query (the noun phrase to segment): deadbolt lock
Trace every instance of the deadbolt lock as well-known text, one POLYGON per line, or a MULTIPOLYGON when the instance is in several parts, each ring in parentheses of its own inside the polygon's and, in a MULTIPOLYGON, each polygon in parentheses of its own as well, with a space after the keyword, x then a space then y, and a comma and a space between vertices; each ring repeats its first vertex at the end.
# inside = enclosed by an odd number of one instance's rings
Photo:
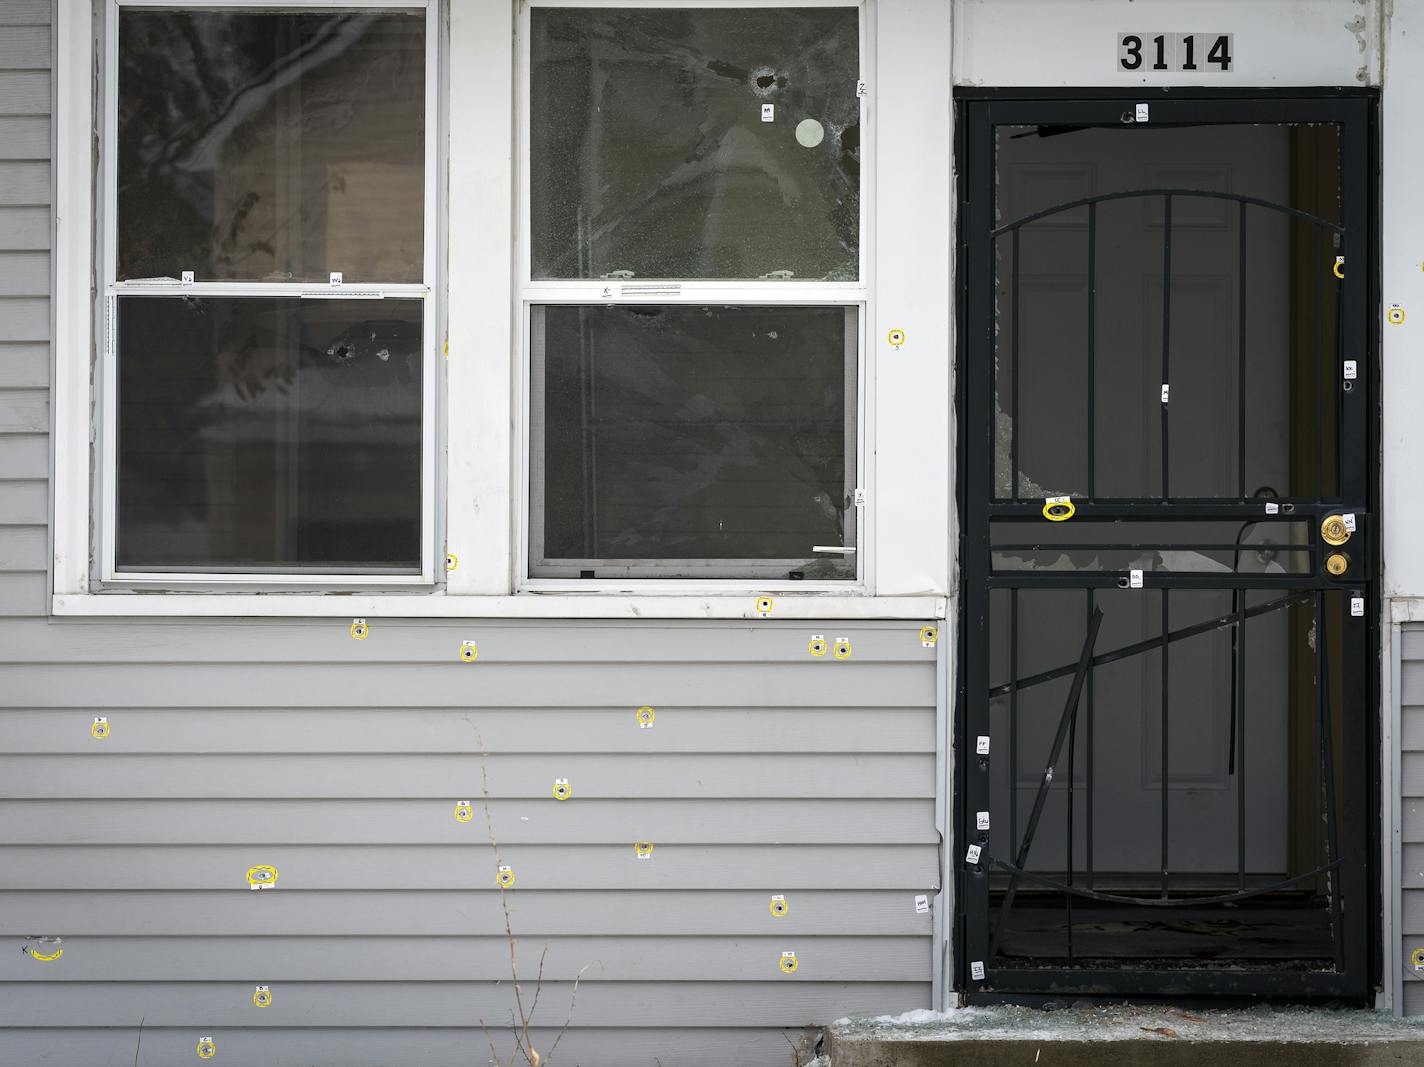
POLYGON ((1323 519, 1321 525, 1321 537, 1328 545, 1337 546, 1342 545, 1350 539, 1352 532, 1341 514, 1330 514, 1323 519))
POLYGON ((1335 577, 1339 577, 1345 574, 1351 564, 1349 558, 1345 553, 1333 552, 1325 559, 1325 567, 1329 574, 1335 577))

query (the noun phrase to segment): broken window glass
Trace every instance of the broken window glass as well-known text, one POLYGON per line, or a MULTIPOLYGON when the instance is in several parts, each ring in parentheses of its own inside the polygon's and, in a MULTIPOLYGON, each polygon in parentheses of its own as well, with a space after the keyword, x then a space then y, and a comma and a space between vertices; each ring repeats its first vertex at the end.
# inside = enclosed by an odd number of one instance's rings
POLYGON ((118 299, 116 558, 120 571, 361 571, 373 573, 419 573, 421 552, 422 446, 422 302, 416 299, 352 300, 123 296, 118 299))
POLYGON ((616 9, 536 7, 531 11, 530 170, 532 276, 537 279, 598 277, 853 280, 859 277, 860 186, 859 9, 854 7, 616 9))
POLYGON ((345 281, 417 283, 423 280, 426 41, 424 12, 341 11, 123 10, 119 20, 117 127, 117 279, 177 277, 191 269, 196 280, 327 281, 331 272, 342 272, 345 281))
POLYGON ((856 575, 856 433, 857 313, 842 306, 796 306, 587 305, 535 307, 532 320, 531 574, 546 577, 778 577, 784 579, 854 579, 856 575))

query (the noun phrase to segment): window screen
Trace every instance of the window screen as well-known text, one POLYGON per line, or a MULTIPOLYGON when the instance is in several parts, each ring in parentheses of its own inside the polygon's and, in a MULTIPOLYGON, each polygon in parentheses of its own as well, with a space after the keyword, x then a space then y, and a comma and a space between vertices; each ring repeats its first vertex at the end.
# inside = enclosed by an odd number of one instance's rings
POLYGON ((119 379, 117 400, 119 461, 117 562, 121 568, 144 570, 420 570, 422 313, 419 300, 307 300, 283 298, 159 298, 126 295, 118 300, 119 379))
POLYGON ((577 577, 777 577, 785 579, 853 579, 856 575, 856 399, 857 311, 839 306, 711 306, 705 305, 544 305, 533 312, 532 575, 577 577))

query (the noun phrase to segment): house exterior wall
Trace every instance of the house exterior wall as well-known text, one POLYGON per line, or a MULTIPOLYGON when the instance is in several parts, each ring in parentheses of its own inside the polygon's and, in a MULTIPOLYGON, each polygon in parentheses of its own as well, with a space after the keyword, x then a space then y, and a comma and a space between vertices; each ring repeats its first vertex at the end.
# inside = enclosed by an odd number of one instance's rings
POLYGON ((518 881, 507 897, 526 1006, 540 993, 530 1041, 544 1054, 571 1017, 554 1063, 728 1067, 790 1062, 802 1028, 849 1014, 930 1006, 933 914, 915 907, 940 884, 935 760, 944 649, 921 646, 922 622, 559 622, 372 619, 368 638, 352 640, 349 619, 56 619, 48 617, 52 13, 49 0, 11 0, 0 7, 0 903, 0 1065, 194 1063, 199 1038, 212 1037, 220 1063, 464 1066, 490 1057, 482 1021, 503 1053, 515 993, 481 785, 487 771, 493 832, 518 881), (808 656, 811 632, 850 638, 850 660, 808 656), (45 963, 21 951, 34 935, 62 937, 62 957, 45 963), (278 868, 274 890, 249 891, 244 873, 258 863, 278 868), (555 778, 568 778, 574 795, 563 803, 550 796, 555 778), (477 663, 457 659, 463 640, 478 642, 477 663), (474 801, 470 823, 452 817, 458 799, 474 801), (653 706, 654 728, 640 729, 634 709, 653 706), (797 952, 796 974, 779 971, 782 951, 797 952), (254 986, 270 986, 272 1005, 255 1007, 254 986), (91 736, 94 716, 108 718, 109 737, 91 736), (789 914, 772 916, 771 895, 785 895, 789 914), (638 840, 654 843, 652 859, 636 859, 638 840))
POLYGON ((199 1037, 212 1035, 225 1061, 280 1064, 471 1064, 487 1053, 479 1022, 502 1026, 514 1006, 507 944, 481 795, 488 771, 494 836, 518 883, 507 895, 527 1003, 547 944, 535 1047, 545 1052, 569 1012, 572 979, 584 975, 561 1060, 581 1064, 752 1064, 784 1062, 795 1026, 930 1005, 931 915, 916 913, 915 895, 934 895, 939 851, 933 816, 936 655, 908 624, 853 627, 851 660, 810 659, 803 625, 374 623, 365 641, 351 640, 346 622, 45 622, 36 597, 4 601, 13 617, 0 624, 0 779, 0 924, 13 951, 39 932, 63 937, 63 958, 44 964, 17 951, 0 954, 2 1062, 131 1063, 143 1019, 143 1063, 189 1062, 199 1037), (244 872, 260 863, 279 869, 274 890, 250 892, 244 872), (472 799, 476 817, 464 825, 452 817, 456 800, 472 799), (274 1003, 260 1010, 251 1001, 255 985, 270 985, 274 1003), (455 658, 464 639, 479 642, 475 665, 455 658), (109 718, 108 739, 89 736, 94 714, 109 718), (654 706, 654 728, 640 729, 634 709, 654 706), (790 914, 772 917, 770 895, 786 895, 790 914), (777 969, 784 950, 798 953, 794 976, 777 969), (570 800, 551 798, 555 778, 570 780, 570 800), (638 840, 655 844, 650 861, 635 858, 638 840))
MULTIPOLYGON (((545 1053, 569 1013, 573 979, 583 980, 556 1063, 686 1066, 789 1063, 801 1030, 843 1015, 932 1007, 937 935, 914 897, 937 895, 942 861, 937 813, 949 784, 943 757, 950 652, 921 647, 918 619, 899 621, 545 621, 373 618, 370 638, 352 641, 347 618, 51 618, 50 613, 51 151, 51 0, 6 0, 0 10, 0 917, 11 952, 1 955, 0 1063, 191 1063, 198 1038, 211 1035, 225 1063, 468 1064, 489 1056, 480 1022, 504 1027, 514 1006, 505 929, 480 797, 488 770, 494 833, 518 883, 508 896, 526 999, 547 943, 533 1045, 545 1053), (851 660, 810 659, 806 640, 814 632, 849 636, 851 660), (18 951, 33 935, 63 937, 64 956, 47 964, 18 951), (279 869, 277 889, 249 892, 243 873, 257 863, 279 869), (575 795, 562 804, 549 795, 554 778, 569 778, 575 795), (455 659, 462 640, 478 641, 476 665, 455 659), (639 730, 633 709, 654 706, 656 727, 639 730), (453 820, 456 799, 475 802, 470 824, 453 820), (272 988, 270 1008, 251 1004, 257 984, 272 988), (90 736, 94 715, 109 718, 108 739, 90 736), (790 913, 773 918, 770 895, 785 894, 790 913), (776 967, 785 950, 799 957, 794 976, 776 967), (652 860, 635 859, 636 840, 654 842, 652 860)), ((1316 2, 1302 9, 1264 2, 1246 23, 1297 38, 1273 81, 1244 64, 1234 84, 1378 84, 1389 39, 1391 72, 1407 57, 1398 11, 1386 27, 1372 5, 1316 2), (1360 48, 1350 57, 1320 31, 1326 24, 1360 48)), ((1424 624, 1401 631, 1402 911, 1385 917, 1405 964, 1424 931, 1424 624)), ((1092 28, 1094 48, 1117 23, 1043 28, 1052 11, 1024 0, 990 23, 988 0, 963 0, 955 9, 957 81, 1009 85, 985 57, 1017 55, 994 44, 994 26, 1034 24, 1055 41, 1092 28)), ((1090 78, 1033 62, 1021 84, 1109 84, 1111 55, 1104 53, 1090 78)), ((1392 557, 1424 558, 1385 531, 1392 595, 1424 595, 1392 557)), ((1406 975, 1403 1010, 1424 1014, 1423 988, 1406 975)), ((1414 469, 1397 443, 1386 453, 1385 474, 1414 469)), ((1204 18, 1240 7, 1203 4, 1204 18)), ((1099 22, 1125 6, 1095 5, 1099 22)), ((1386 338, 1386 386, 1395 370, 1386 338)))

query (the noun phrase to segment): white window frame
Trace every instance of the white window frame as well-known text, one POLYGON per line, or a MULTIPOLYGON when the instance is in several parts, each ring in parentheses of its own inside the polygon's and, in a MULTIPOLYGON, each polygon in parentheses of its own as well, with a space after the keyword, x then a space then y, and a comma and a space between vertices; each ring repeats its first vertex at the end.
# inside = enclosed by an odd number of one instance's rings
POLYGON ((391 587, 432 585, 436 574, 437 365, 439 248, 438 217, 439 122, 439 0, 105 0, 103 130, 100 154, 104 211, 98 274, 102 280, 101 347, 97 381, 99 436, 95 459, 98 523, 95 532, 98 579, 105 584, 136 588, 210 586, 391 587), (124 8, 253 11, 317 11, 334 8, 424 12, 425 22, 425 110, 423 244, 423 282, 401 284, 351 284, 164 281, 117 281, 117 98, 119 62, 118 18, 124 8), (139 294, 155 297, 202 296, 361 300, 416 299, 422 301, 422 408, 420 573, 386 574, 357 570, 282 569, 241 571, 205 570, 159 571, 119 570, 116 565, 117 521, 116 498, 118 460, 116 383, 118 370, 116 315, 119 297, 139 294))
MULTIPOLYGON (((516 119, 521 14, 506 0, 428 1, 439 27, 441 94, 427 127, 439 131, 439 168, 432 173, 447 221, 437 227, 441 275, 431 296, 444 323, 444 355, 428 382, 443 372, 444 392, 437 391, 436 487, 435 583, 422 587, 377 584, 365 575, 334 588, 305 576, 268 586, 236 582, 178 588, 170 575, 150 588, 104 586, 90 565, 92 533, 101 520, 90 491, 95 463, 97 334, 102 288, 94 245, 94 190, 95 18, 110 0, 58 0, 56 123, 56 377, 54 393, 53 612, 58 615, 215 617, 366 616, 592 619, 758 618, 756 593, 769 591, 752 580, 579 581, 540 587, 524 581, 527 313, 517 282, 524 225, 516 211, 518 165, 525 142, 516 119), (440 568, 440 529, 457 568, 440 568)), ((859 517, 861 582, 792 583, 775 597, 774 619, 944 619, 953 564, 951 327, 953 239, 950 0, 864 0, 863 67, 869 72, 866 135, 876 146, 862 151, 862 278, 848 289, 867 289, 861 308, 860 482, 868 497, 859 517), (893 351, 886 337, 893 328, 907 331, 904 348, 893 351)), ((799 287, 714 283, 726 303, 810 299, 799 287)), ((590 6, 636 6, 649 0, 592 0, 590 6)), ((350 0, 309 0, 304 6, 350 7, 350 0)), ((762 7, 762 0, 717 0, 762 7)), ((670 0, 700 7, 712 0, 670 0)), ((413 6, 356 0, 368 6, 413 6)))
MULTIPOLYGON (((795 581, 780 577, 692 578, 636 577, 591 579, 538 577, 531 574, 532 523, 543 519, 533 513, 531 491, 534 428, 531 326, 536 305, 604 305, 833 306, 857 309, 857 344, 855 409, 857 496, 869 497, 875 474, 867 467, 866 420, 872 401, 874 351, 866 327, 874 285, 874 265, 871 247, 876 152, 867 96, 860 99, 861 140, 858 280, 853 282, 676 279, 534 279, 532 268, 532 161, 530 157, 531 25, 533 8, 630 8, 656 10, 692 6, 676 0, 528 0, 519 11, 516 81, 519 152, 516 265, 516 296, 521 360, 515 428, 519 447, 516 564, 518 590, 541 592, 654 592, 672 587, 697 592, 818 592, 865 595, 866 573, 874 554, 872 526, 865 521, 864 507, 857 507, 854 579, 795 581)), ((874 65, 866 0, 696 0, 696 9, 840 8, 858 11, 859 81, 870 84, 874 65)), ((658 560, 628 561, 655 570, 658 560)), ((694 566, 718 562, 698 560, 694 566)))
MULTIPOLYGON (((861 507, 854 507, 854 521, 849 524, 852 543, 841 555, 857 567, 852 577, 814 582, 793 581, 781 575, 805 565, 806 558, 729 558, 691 557, 682 559, 642 557, 563 560, 612 574, 624 567, 652 573, 606 580, 612 585, 639 581, 654 590, 670 581, 719 583, 741 588, 759 582, 761 591, 796 590, 808 585, 816 589, 855 591, 862 575, 858 548, 861 507), (684 570, 683 578, 657 577, 659 568, 684 570), (730 576, 718 575, 717 571, 744 572, 730 576)), ((546 514, 547 498, 538 467, 544 447, 539 437, 547 432, 547 419, 536 414, 534 401, 542 395, 547 398, 538 381, 540 335, 536 324, 540 310, 554 306, 575 307, 629 306, 625 300, 613 305, 590 303, 553 305, 537 301, 527 304, 529 361, 525 378, 530 402, 523 408, 530 430, 524 435, 526 492, 524 534, 526 541, 524 587, 580 590, 599 579, 576 579, 569 577, 535 576, 529 573, 544 541, 538 525, 546 514)), ((841 304, 802 300, 796 306, 833 307, 841 311, 845 326, 842 358, 838 361, 849 402, 843 405, 840 419, 845 430, 846 499, 850 501, 860 485, 850 486, 849 473, 860 474, 864 440, 858 429, 862 415, 860 397, 864 377, 861 357, 865 344, 863 302, 841 304)), ((667 307, 703 306, 658 300, 648 302, 667 307)), ((542 357, 547 374, 547 351, 542 357)), ((734 309, 752 306, 741 302, 734 309)), ((826 558, 833 558, 827 545, 826 558)))

